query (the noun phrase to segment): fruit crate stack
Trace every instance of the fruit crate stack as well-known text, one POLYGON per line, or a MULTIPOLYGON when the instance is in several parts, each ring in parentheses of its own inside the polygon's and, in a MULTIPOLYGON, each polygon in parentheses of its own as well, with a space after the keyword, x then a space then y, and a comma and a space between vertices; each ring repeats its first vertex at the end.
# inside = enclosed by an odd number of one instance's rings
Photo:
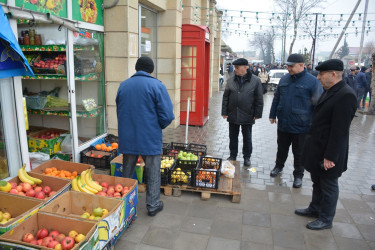
POLYGON ((193 183, 194 187, 200 187, 213 189, 217 189, 218 187, 219 180, 220 176, 220 172, 222 163, 222 159, 218 158, 208 157, 201 157, 198 167, 194 170, 194 174, 193 176, 194 178, 193 183))
POLYGON ((177 156, 176 163, 171 169, 170 172, 170 179, 169 183, 173 185, 184 185, 193 186, 194 174, 194 169, 196 169, 199 163, 199 159, 198 152, 194 152, 180 151, 177 156))

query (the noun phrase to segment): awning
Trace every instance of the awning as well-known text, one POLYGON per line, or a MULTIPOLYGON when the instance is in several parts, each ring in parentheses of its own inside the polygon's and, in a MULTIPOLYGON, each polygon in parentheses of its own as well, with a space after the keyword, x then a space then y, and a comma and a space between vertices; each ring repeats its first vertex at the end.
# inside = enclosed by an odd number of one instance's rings
POLYGON ((0 78, 4 78, 24 75, 35 76, 27 61, 10 26, 7 17, 4 12, 0 5, 0 78))

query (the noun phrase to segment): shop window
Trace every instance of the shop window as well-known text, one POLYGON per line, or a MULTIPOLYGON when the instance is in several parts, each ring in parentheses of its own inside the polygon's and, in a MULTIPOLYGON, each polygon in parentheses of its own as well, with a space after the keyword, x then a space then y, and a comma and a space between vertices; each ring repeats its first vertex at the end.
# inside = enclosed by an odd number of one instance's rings
POLYGON ((139 56, 147 56, 151 58, 154 62, 155 68, 152 74, 155 78, 157 74, 157 13, 141 5, 139 7, 139 35, 139 56))

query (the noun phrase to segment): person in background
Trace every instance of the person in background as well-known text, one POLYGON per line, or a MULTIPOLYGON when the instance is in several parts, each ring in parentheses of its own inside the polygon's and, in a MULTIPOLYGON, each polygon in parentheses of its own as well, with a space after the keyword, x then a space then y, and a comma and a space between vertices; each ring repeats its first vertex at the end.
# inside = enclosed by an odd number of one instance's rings
POLYGON ((251 73, 256 76, 260 75, 259 74, 259 72, 257 66, 254 65, 252 68, 251 73))
POLYGON ((240 127, 241 127, 243 138, 243 148, 244 166, 251 166, 250 158, 252 153, 252 127, 256 120, 262 117, 263 105, 263 92, 261 82, 259 78, 251 73, 248 69, 248 61, 243 58, 239 58, 232 63, 235 65, 235 75, 231 76, 228 80, 224 91, 222 103, 222 109, 221 113, 222 117, 228 121, 229 125, 229 135, 230 143, 229 141, 230 156, 228 160, 236 161, 238 151, 238 139, 240 127))
POLYGON ((127 178, 132 178, 135 170, 136 163, 140 154, 145 162, 145 170, 147 187, 146 200, 146 205, 149 216, 154 216, 163 209, 163 203, 160 199, 160 190, 161 180, 160 171, 162 147, 162 129, 166 128, 174 119, 173 106, 167 90, 161 81, 151 76, 154 69, 154 64, 151 58, 147 57, 141 57, 137 60, 135 68, 137 72, 131 77, 120 84, 117 94, 116 99, 118 126, 119 144, 119 151, 123 156, 123 176, 127 178))
POLYGON ((310 62, 307 66, 307 73, 308 71, 311 75, 313 71, 313 69, 312 65, 310 62))
MULTIPOLYGON (((372 65, 370 65, 370 66, 365 72, 367 83, 367 89, 365 90, 364 99, 367 95, 368 92, 369 95, 369 103, 371 103, 371 97, 372 91, 371 87, 372 71, 372 65)), ((365 103, 365 100, 364 101, 365 103)))
POLYGON ((269 176, 275 177, 282 172, 288 155, 290 145, 292 145, 292 150, 294 157, 294 169, 293 174, 294 178, 293 187, 298 188, 302 187, 302 179, 304 175, 304 168, 302 162, 302 149, 306 135, 310 128, 312 113, 317 101, 323 90, 318 80, 304 69, 304 60, 301 54, 291 54, 287 60, 288 74, 284 75, 280 80, 277 88, 275 92, 269 116, 271 124, 276 123, 276 118, 278 119, 277 126, 277 144, 278 146, 276 158, 276 164, 269 176))
POLYGON ((357 86, 357 99, 358 109, 364 109, 365 105, 364 101, 361 108, 361 100, 364 99, 365 99, 365 91, 367 87, 367 81, 366 77, 365 72, 367 69, 367 68, 363 66, 356 76, 357 86))
POLYGON ((219 71, 219 88, 222 88, 224 81, 224 77, 223 66, 221 63, 219 71))
POLYGON ((325 91, 320 97, 313 113, 311 127, 304 146, 303 154, 305 170, 310 172, 313 185, 312 198, 308 208, 296 209, 295 214, 302 216, 313 217, 318 218, 305 226, 312 230, 319 230, 331 228, 336 209, 339 193, 338 179, 347 168, 349 144, 350 125, 357 108, 357 102, 355 92, 342 79, 344 67, 342 61, 338 59, 331 59, 324 62, 315 68, 319 71, 318 77, 325 91))
POLYGON ((263 94, 267 93, 267 85, 269 81, 269 76, 267 72, 263 66, 261 69, 261 71, 258 76, 260 79, 262 84, 263 90, 263 94))
POLYGON ((355 67, 351 67, 350 70, 349 75, 344 78, 346 83, 353 89, 356 94, 357 92, 357 82, 356 80, 355 69, 356 71, 355 67))

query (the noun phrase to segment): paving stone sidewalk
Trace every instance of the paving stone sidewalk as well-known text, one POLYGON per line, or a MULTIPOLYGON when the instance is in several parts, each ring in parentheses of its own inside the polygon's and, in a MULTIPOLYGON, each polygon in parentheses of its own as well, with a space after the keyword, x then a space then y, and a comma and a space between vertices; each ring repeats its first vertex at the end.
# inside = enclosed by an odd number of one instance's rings
MULTIPOLYGON (((311 219, 294 215, 294 209, 307 206, 311 198, 312 184, 309 173, 305 172, 302 189, 292 188, 293 176, 293 159, 291 150, 282 177, 270 178, 270 171, 274 166, 277 145, 276 125, 271 125, 268 116, 274 93, 269 93, 264 96, 265 104, 263 116, 253 127, 253 151, 250 168, 243 167, 242 154, 237 159, 241 162, 242 194, 241 203, 231 203, 230 196, 214 195, 207 201, 200 200, 200 193, 183 192, 181 197, 165 196, 162 193, 161 198, 164 202, 164 210, 154 217, 148 217, 145 205, 145 193, 139 194, 138 216, 117 243, 115 249, 155 250, 160 249, 234 249, 273 249, 277 250, 288 249, 375 249, 375 191, 371 191, 370 186, 375 183, 375 117, 360 114, 352 121, 350 140, 349 164, 348 169, 339 180, 340 194, 333 229, 313 232, 304 227, 311 219), (253 167, 257 172, 248 171, 253 167)), ((209 155, 226 159, 229 155, 228 123, 220 116, 222 92, 216 92, 210 100, 209 120, 204 127, 189 127, 189 141, 207 145, 209 155)), ((163 133, 164 142, 185 142, 185 125, 174 129, 167 128, 163 133)))

